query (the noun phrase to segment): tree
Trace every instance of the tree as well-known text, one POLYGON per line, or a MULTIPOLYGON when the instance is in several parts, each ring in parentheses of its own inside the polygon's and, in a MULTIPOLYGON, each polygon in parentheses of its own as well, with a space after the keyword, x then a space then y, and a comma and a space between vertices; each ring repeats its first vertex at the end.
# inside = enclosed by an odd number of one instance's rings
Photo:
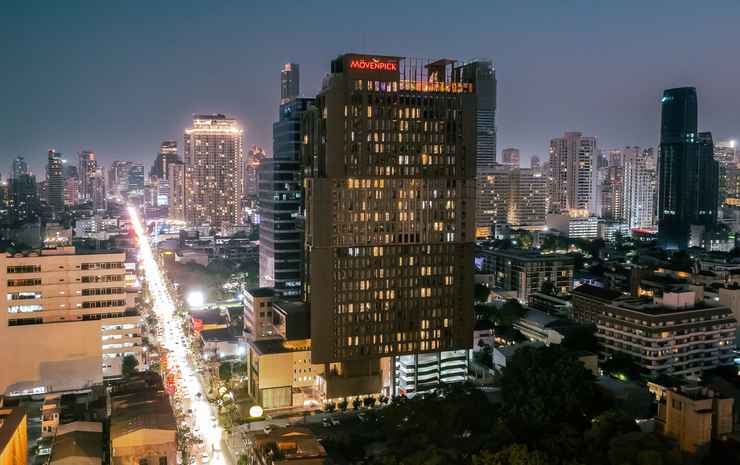
POLYGON ((375 397, 371 396, 364 398, 363 400, 363 405, 368 408, 373 407, 377 401, 375 397))
POLYGON ((595 332, 596 328, 592 325, 584 325, 586 324, 576 326, 570 329, 562 343, 563 347, 573 351, 580 351, 597 352, 599 348, 595 332))
POLYGON ((571 425, 578 430, 584 431, 593 417, 604 409, 605 399, 595 382, 595 378, 573 354, 559 345, 547 347, 525 347, 518 350, 511 358, 503 370, 500 382, 503 403, 510 419, 522 427, 523 431, 535 435, 541 432, 558 428, 560 424, 571 425))
POLYGON ((512 326, 514 322, 515 322, 521 318, 526 314, 526 309, 515 299, 509 299, 497 309, 492 314, 494 324, 497 326, 512 326))
POLYGON ((530 451, 526 445, 522 444, 514 444, 498 452, 493 453, 485 451, 472 457, 472 465, 548 465, 551 463, 544 454, 536 450, 530 451))
POLYGON ((586 449, 585 453, 589 463, 607 463, 608 460, 607 455, 609 451, 610 443, 613 439, 624 434, 640 431, 633 419, 623 412, 615 410, 610 410, 593 419, 590 430, 586 431, 584 435, 584 444, 586 449))
POLYGON ((362 404, 362 402, 359 398, 355 398, 352 402, 353 409, 355 410, 359 410, 362 404))
POLYGON ((637 431, 623 434, 612 439, 609 444, 608 455, 608 460, 611 465, 634 464, 638 465, 659 465, 668 464, 673 462, 673 458, 669 448, 659 437, 652 433, 645 433, 637 431))
POLYGON ((486 302, 490 294, 490 289, 485 285, 480 283, 476 283, 474 289, 475 302, 486 302))
POLYGON ((122 366, 122 373, 123 377, 129 377, 134 374, 137 370, 136 369, 139 364, 138 359, 133 355, 127 355, 123 357, 122 366))
POLYGON ((227 382, 231 379, 232 375, 232 368, 230 363, 222 363, 219 365, 218 374, 219 372, 219 377, 223 382, 227 382))

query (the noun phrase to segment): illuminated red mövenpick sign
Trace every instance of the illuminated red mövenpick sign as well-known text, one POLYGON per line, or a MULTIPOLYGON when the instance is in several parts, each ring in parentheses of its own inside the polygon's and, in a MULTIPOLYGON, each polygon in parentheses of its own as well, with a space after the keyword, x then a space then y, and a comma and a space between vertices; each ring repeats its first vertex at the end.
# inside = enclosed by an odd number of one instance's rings
POLYGON ((350 63, 350 69, 362 69, 366 70, 389 71, 398 71, 398 63, 395 61, 382 61, 376 58, 371 59, 353 59, 350 63))

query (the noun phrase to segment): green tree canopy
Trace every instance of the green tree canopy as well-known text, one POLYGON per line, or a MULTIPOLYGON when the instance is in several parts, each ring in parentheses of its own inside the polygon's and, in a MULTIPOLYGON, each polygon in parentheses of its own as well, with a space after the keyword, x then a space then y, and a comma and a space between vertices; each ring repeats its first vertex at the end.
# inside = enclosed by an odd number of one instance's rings
POLYGON ((566 424, 582 431, 589 425, 592 418, 604 409, 604 396, 595 383, 595 378, 573 354, 559 345, 547 347, 526 347, 519 350, 514 354, 503 370, 500 382, 504 406, 511 419, 527 431, 534 434, 566 424))
POLYGON ((122 366, 122 375, 125 377, 129 377, 134 374, 139 363, 138 359, 133 355, 127 355, 123 357, 122 366))

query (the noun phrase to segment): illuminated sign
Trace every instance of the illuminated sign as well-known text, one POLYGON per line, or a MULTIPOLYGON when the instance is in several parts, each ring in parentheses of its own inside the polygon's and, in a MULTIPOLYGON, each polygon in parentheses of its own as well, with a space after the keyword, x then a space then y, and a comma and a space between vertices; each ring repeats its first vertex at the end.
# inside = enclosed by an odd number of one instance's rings
POLYGON ((370 59, 353 59, 350 63, 349 67, 352 69, 373 70, 376 71, 398 71, 398 61, 382 61, 376 58, 372 58, 370 59))

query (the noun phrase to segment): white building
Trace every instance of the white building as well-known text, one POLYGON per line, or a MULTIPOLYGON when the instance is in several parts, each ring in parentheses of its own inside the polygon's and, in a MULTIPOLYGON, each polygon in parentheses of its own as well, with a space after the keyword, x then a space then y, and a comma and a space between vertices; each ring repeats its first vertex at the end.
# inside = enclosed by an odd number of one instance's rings
POLYGON ((653 149, 641 150, 637 147, 628 147, 623 152, 623 172, 624 205, 622 210, 625 222, 632 228, 647 228, 655 226, 655 194, 657 186, 657 175, 655 169, 650 167, 650 156, 653 149))
POLYGON ((595 216, 589 215, 588 211, 583 211, 579 212, 571 211, 570 214, 550 214, 546 216, 546 221, 548 229, 553 230, 569 238, 574 238, 591 239, 599 237, 598 232, 599 219, 595 216))
POLYGON ((566 132, 563 137, 552 139, 550 143, 550 212, 557 213, 572 210, 588 210, 594 215, 598 214, 599 204, 598 197, 595 193, 598 187, 595 171, 599 154, 595 137, 584 136, 579 132, 566 132))
POLYGON ((395 395, 405 395, 410 397, 419 393, 434 391, 441 383, 454 383, 467 381, 468 372, 468 350, 463 350, 426 353, 395 357, 395 370, 393 391, 395 395))

